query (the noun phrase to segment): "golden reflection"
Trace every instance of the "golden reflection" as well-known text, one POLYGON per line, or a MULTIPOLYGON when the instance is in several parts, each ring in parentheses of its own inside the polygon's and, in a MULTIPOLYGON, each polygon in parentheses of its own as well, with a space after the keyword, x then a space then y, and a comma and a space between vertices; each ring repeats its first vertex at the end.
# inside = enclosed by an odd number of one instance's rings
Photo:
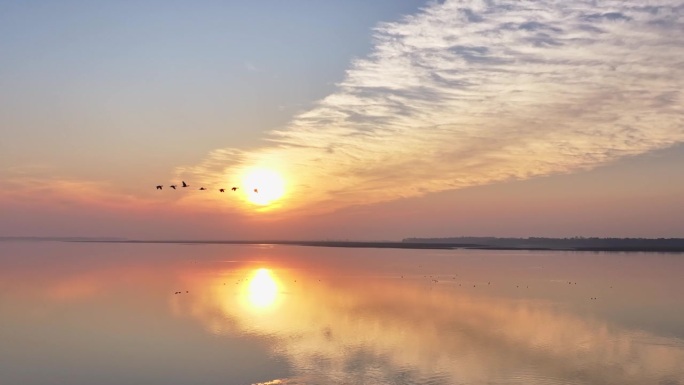
MULTIPOLYGON (((388 279, 360 280, 337 275, 307 276, 301 271, 276 270, 277 275, 267 269, 221 272, 214 282, 206 282, 206 276, 198 277, 191 302, 179 303, 176 311, 194 316, 212 333, 223 334, 245 333, 275 337, 276 350, 286 355, 297 373, 307 373, 315 377, 310 382, 324 382, 322 378, 343 378, 351 382, 360 375, 367 376, 367 383, 387 383, 387 378, 372 378, 379 373, 402 372, 420 376, 438 373, 442 382, 449 383, 452 378, 475 384, 496 382, 501 378, 493 376, 490 369, 494 365, 509 376, 518 376, 519 383, 546 384, 548 379, 561 379, 569 373, 579 371, 591 383, 611 383, 632 384, 657 383, 662 378, 684 383, 684 346, 681 342, 560 311, 549 303, 527 300, 513 300, 470 295, 455 286, 432 285, 404 280, 400 283, 388 279), (385 371, 375 371, 359 357, 388 366, 385 371), (236 277, 235 290, 225 285, 226 276, 236 277), (313 371, 322 361, 327 363, 319 372, 313 371), (348 362, 357 362, 359 367, 349 367, 348 362)), ((418 383, 422 376, 410 380, 418 383)))
POLYGON ((275 303, 278 293, 278 285, 271 272, 269 269, 262 268, 255 271, 249 282, 247 290, 247 297, 250 304, 257 308, 263 308, 271 306, 275 303))

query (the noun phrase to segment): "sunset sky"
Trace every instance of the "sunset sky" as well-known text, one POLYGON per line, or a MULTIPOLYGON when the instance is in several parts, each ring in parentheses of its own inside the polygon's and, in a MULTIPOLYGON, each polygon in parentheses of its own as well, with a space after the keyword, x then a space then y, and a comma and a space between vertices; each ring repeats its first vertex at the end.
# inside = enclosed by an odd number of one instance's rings
POLYGON ((494 0, 427 1, 407 0, 355 1, 148 1, 0 1, 0 236, 108 236, 144 239, 337 239, 392 240, 417 236, 559 236, 684 237, 684 1, 494 0))

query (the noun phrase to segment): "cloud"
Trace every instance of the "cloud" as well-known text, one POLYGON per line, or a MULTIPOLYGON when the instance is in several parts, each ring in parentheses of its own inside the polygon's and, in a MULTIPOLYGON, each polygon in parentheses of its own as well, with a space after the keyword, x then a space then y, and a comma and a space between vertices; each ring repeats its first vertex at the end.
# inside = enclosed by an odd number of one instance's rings
POLYGON ((490 183, 585 170, 625 157, 660 149, 684 141, 684 102, 680 92, 684 75, 684 3, 670 0, 652 0, 645 6, 619 1, 453 1, 433 4, 397 22, 383 23, 375 27, 373 51, 365 58, 354 61, 334 93, 317 102, 313 108, 295 116, 285 128, 270 133, 264 146, 251 149, 216 149, 199 165, 177 169, 180 176, 207 184, 219 184, 240 174, 245 168, 257 166, 279 169, 287 176, 290 195, 283 207, 311 211, 326 211, 490 183))
POLYGON ((4 212, 0 219, 0 234, 14 236, 108 236, 114 235, 146 237, 169 233, 175 226, 185 233, 192 233, 192 228, 198 228, 197 223, 181 224, 187 221, 188 214, 194 214, 196 221, 209 214, 214 214, 221 211, 215 207, 210 209, 193 203, 187 203, 171 190, 157 191, 152 184, 146 187, 144 192, 139 189, 129 192, 122 192, 119 185, 109 182, 87 180, 59 175, 53 167, 44 166, 32 167, 9 168, 3 178, 3 187, 0 193, 0 211, 4 212))
POLYGON ((28 172, 24 170, 10 174, 4 181, 5 186, 0 195, 0 205, 33 207, 37 206, 50 207, 56 209, 69 209, 77 206, 88 207, 96 207, 113 210, 118 210, 137 205, 142 206, 159 204, 158 201, 142 198, 129 194, 123 194, 111 191, 115 187, 108 183, 58 176, 41 175, 29 169, 28 172))
POLYGON ((245 61, 244 63, 245 69, 249 72, 259 72, 259 69, 252 63, 248 61, 245 61))

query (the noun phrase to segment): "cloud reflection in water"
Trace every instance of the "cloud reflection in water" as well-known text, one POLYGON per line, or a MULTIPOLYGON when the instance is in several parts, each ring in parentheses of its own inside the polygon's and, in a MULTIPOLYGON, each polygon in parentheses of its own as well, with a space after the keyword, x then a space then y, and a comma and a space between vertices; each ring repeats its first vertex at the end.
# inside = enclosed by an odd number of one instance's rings
POLYGON ((661 383, 676 384, 684 382, 684 344, 680 340, 663 338, 644 332, 624 329, 603 321, 584 318, 560 310, 548 302, 477 297, 465 293, 454 285, 426 285, 419 281, 381 279, 333 278, 296 277, 286 269, 228 271, 208 280, 206 274, 187 277, 195 293, 194 300, 175 304, 175 312, 190 315, 215 334, 252 334, 274 337, 275 352, 287 357, 299 378, 274 380, 289 384, 326 382, 341 383, 467 383, 472 384, 501 383, 549 384, 554 383, 630 384, 661 383), (227 277, 252 277, 237 280, 226 286, 227 277))

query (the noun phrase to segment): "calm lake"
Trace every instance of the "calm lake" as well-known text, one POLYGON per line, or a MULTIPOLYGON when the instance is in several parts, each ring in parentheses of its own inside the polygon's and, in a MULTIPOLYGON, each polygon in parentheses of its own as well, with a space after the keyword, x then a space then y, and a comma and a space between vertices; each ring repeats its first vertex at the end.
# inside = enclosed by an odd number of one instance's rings
POLYGON ((245 245, 80 243, 0 241, 0 385, 171 384, 552 384, 684 384, 684 254, 527 251, 361 249, 288 246, 245 245))

